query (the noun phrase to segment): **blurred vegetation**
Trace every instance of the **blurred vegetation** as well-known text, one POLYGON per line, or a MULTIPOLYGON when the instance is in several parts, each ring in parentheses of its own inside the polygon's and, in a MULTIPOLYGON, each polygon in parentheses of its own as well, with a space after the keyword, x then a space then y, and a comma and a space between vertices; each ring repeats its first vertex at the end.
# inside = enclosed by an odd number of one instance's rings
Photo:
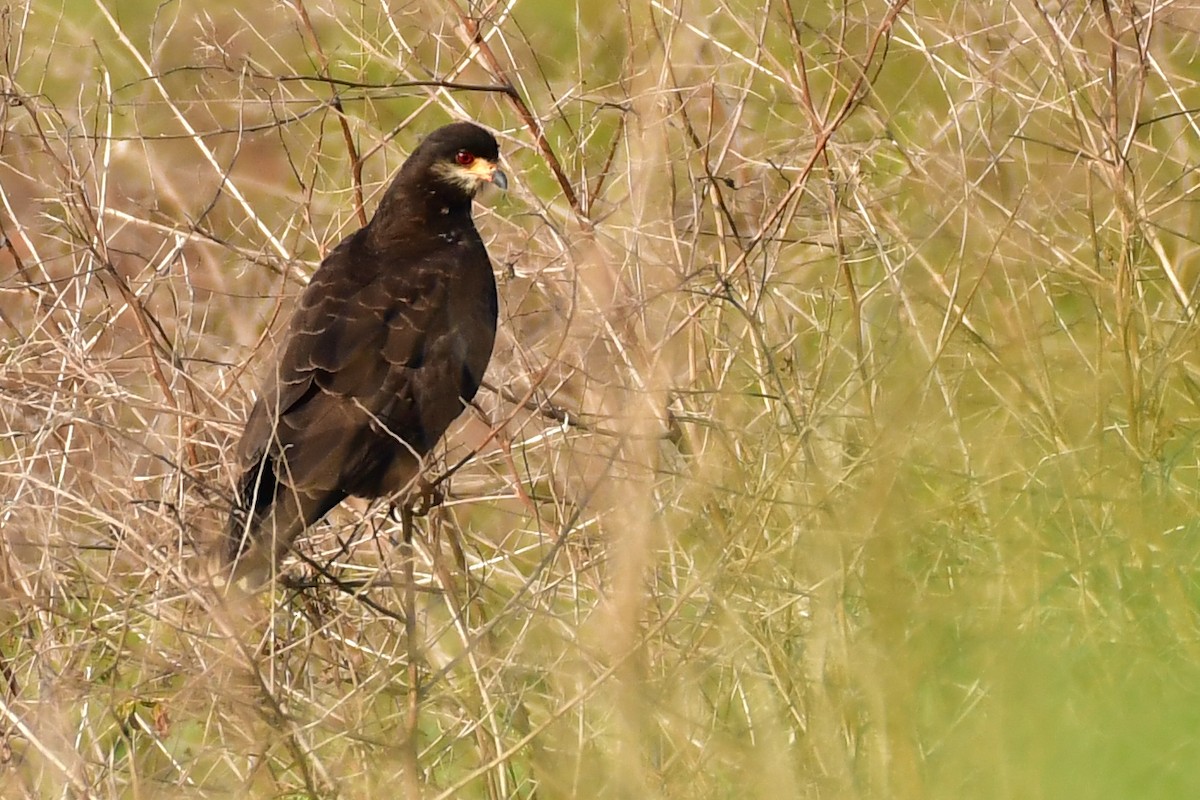
POLYGON ((29 0, 0 8, 0 235, 0 798, 93 797, 1181 798, 1200 794, 1200 501, 1195 207, 1200 13, 1189 4, 966 2, 816 4, 703 0, 612 5, 516 0, 493 4, 231 3, 29 0), (430 469, 438 475, 475 453, 447 482, 448 502, 418 523, 416 637, 407 639, 397 525, 382 507, 345 507, 307 537, 286 585, 253 599, 214 592, 209 571, 230 499, 232 444, 298 287, 373 201, 421 134, 452 118, 473 118, 497 131, 513 186, 476 207, 503 293, 503 330, 484 393, 430 469))

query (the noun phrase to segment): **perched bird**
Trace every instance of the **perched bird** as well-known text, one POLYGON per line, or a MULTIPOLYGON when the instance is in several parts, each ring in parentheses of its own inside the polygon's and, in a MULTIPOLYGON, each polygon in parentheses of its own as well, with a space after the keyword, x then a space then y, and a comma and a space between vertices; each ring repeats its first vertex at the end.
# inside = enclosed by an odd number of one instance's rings
POLYGON ((255 586, 263 584, 297 536, 349 496, 374 498, 406 492, 418 476, 422 460, 475 395, 492 354, 498 315, 497 290, 488 254, 471 216, 471 201, 484 182, 507 188, 506 174, 498 168, 498 144, 489 131, 462 121, 437 129, 418 145, 393 179, 369 224, 342 240, 327 256, 300 297, 275 364, 246 423, 238 451, 241 473, 236 504, 229 519, 227 560, 236 563, 235 580, 255 586))

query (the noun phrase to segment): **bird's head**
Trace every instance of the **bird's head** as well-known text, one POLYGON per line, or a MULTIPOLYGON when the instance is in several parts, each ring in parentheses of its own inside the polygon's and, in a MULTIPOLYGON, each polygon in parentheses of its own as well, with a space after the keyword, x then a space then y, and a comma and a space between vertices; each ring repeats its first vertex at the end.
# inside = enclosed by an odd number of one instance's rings
POLYGON ((470 225, 470 203, 482 185, 489 182, 503 189, 507 187, 507 177, 497 165, 499 158, 498 144, 490 132, 469 122, 456 122, 433 131, 412 151, 384 194, 369 227, 369 237, 378 247, 388 247, 400 242, 411 248, 414 241, 420 241, 421 232, 437 228, 470 225))
POLYGON ((502 189, 507 189, 507 176, 498 166, 499 154, 497 142, 487 130, 468 122, 458 122, 439 128, 426 137, 412 153, 402 169, 402 173, 423 173, 422 182, 427 184, 427 188, 440 194, 447 191, 460 193, 467 199, 472 198, 484 183, 491 183, 502 189))

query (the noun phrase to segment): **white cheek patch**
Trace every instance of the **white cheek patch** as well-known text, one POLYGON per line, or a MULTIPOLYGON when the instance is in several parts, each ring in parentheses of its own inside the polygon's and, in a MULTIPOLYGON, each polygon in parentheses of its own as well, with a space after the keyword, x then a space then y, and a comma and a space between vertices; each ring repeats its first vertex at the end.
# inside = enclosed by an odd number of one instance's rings
POLYGON ((459 188, 467 194, 473 196, 478 190, 480 181, 477 174, 456 164, 442 163, 435 163, 432 168, 432 172, 442 181, 459 188))

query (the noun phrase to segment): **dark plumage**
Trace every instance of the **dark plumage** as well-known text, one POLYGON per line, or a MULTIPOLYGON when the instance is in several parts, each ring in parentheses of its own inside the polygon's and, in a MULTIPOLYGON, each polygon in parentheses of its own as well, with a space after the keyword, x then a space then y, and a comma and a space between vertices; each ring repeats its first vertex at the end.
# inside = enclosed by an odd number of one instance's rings
POLYGON ((471 198, 485 180, 506 188, 506 175, 496 167, 499 147, 490 132, 470 123, 454 123, 434 131, 412 153, 385 192, 372 220, 329 253, 300 297, 276 363, 248 419, 239 447, 241 472, 237 503, 229 522, 228 560, 238 560, 237 575, 251 584, 261 583, 300 533, 349 496, 372 498, 405 492, 418 476, 420 461, 475 396, 492 352, 497 321, 497 292, 489 258, 471 217, 471 198))

